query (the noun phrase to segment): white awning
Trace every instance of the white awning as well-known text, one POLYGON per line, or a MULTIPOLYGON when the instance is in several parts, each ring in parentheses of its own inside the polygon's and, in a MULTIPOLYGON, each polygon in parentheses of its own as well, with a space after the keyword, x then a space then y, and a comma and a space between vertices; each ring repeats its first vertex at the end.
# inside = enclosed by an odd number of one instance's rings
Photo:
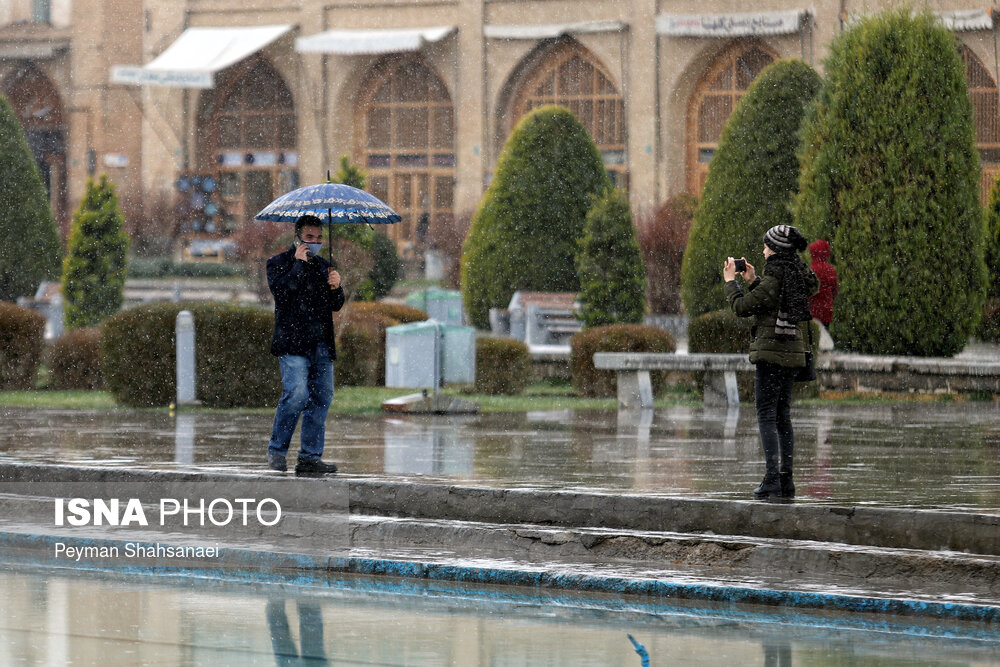
POLYGON ((785 11, 721 14, 668 14, 658 15, 656 19, 657 34, 679 37, 719 37, 792 34, 800 31, 804 19, 811 14, 807 9, 795 9, 785 11))
POLYGON ((188 28, 161 54, 145 66, 116 66, 112 68, 111 79, 113 83, 191 88, 214 88, 214 74, 258 52, 292 29, 292 25, 267 25, 251 27, 210 27, 188 28))
POLYGON ((993 21, 990 12, 986 10, 977 9, 967 10, 937 11, 933 13, 941 21, 944 26, 954 31, 963 31, 992 30, 993 26, 993 21))
MULTIPOLYGON (((947 28, 956 32, 962 31, 993 30, 993 19, 989 10, 973 9, 966 10, 933 11, 934 16, 947 28)), ((844 26, 852 26, 866 16, 865 14, 850 14, 844 22, 844 26)))
POLYGON ((555 38, 568 34, 619 32, 627 29, 627 24, 620 21, 596 21, 590 22, 543 24, 494 24, 484 26, 483 32, 485 37, 491 39, 524 40, 533 40, 555 38))
POLYGON ((439 26, 435 27, 406 29, 338 30, 330 30, 307 37, 297 38, 296 43, 296 50, 305 53, 329 53, 343 55, 378 54, 419 51, 426 44, 440 41, 457 31, 456 26, 439 26))

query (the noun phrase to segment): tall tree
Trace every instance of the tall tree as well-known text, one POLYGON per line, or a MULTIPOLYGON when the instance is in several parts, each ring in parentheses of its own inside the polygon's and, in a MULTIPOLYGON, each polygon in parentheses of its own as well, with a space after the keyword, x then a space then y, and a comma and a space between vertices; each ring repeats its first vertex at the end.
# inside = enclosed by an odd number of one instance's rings
POLYGON ((782 60, 771 64, 757 76, 729 118, 709 167, 708 177, 691 228, 682 266, 682 296, 686 312, 690 318, 727 307, 723 294, 722 265, 727 256, 745 257, 756 266, 762 266, 763 234, 774 225, 791 223, 789 204, 798 184, 799 162, 797 156, 799 128, 807 107, 819 91, 820 77, 808 64, 798 60, 782 60))
POLYGON ((64 261, 62 290, 65 301, 66 325, 72 329, 96 325, 119 310, 123 301, 123 293, 127 270, 128 238, 124 230, 124 220, 113 185, 103 174, 98 182, 89 179, 85 196, 74 216, 69 239, 67 256, 64 261))
POLYGON ((597 199, 587 215, 577 257, 577 266, 581 289, 579 297, 584 323, 588 327, 620 323, 641 324, 645 311, 645 270, 626 193, 620 189, 609 189, 597 199))
POLYGON ((534 110, 522 118, 509 137, 501 153, 495 174, 473 218, 463 248, 461 279, 465 307, 472 323, 479 328, 488 328, 488 312, 491 307, 505 308, 516 290, 576 291, 580 288, 575 265, 575 255, 592 195, 597 195, 612 186, 598 149, 582 124, 568 109, 549 105, 534 110))
POLYGON ((41 281, 58 279, 62 255, 62 249, 55 221, 50 208, 47 193, 17 118, 8 101, 0 94, 0 301, 13 301, 22 296, 33 296, 41 281))
POLYGON ((795 221, 809 235, 828 239, 836 256, 840 287, 830 331, 840 348, 864 353, 945 356, 959 352, 978 323, 987 282, 983 257, 983 218, 978 192, 980 172, 975 141, 972 106, 954 35, 928 11, 916 14, 906 7, 861 20, 833 39, 818 102, 803 126, 801 189, 795 203, 795 221))

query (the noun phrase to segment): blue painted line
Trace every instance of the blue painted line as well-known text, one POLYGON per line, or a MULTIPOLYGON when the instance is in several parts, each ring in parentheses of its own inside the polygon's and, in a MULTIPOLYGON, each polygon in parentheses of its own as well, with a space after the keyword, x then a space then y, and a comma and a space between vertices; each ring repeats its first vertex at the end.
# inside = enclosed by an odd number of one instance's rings
POLYGON ((901 598, 881 598, 840 594, 687 583, 589 574, 576 574, 362 557, 333 557, 221 547, 212 567, 191 567, 186 560, 184 565, 127 564, 121 559, 112 562, 88 559, 77 562, 54 558, 55 544, 60 542, 80 547, 120 547, 127 542, 148 547, 158 543, 146 541, 0 532, 0 561, 17 564, 126 573, 217 579, 221 577, 245 581, 312 585, 323 582, 329 574, 355 574, 416 580, 528 587, 540 590, 550 589, 637 596, 650 600, 672 599, 753 604, 806 609, 825 609, 866 614, 912 615, 951 621, 971 621, 990 624, 1000 623, 1000 606, 994 605, 927 601, 901 598), (51 555, 41 558, 39 552, 51 555))

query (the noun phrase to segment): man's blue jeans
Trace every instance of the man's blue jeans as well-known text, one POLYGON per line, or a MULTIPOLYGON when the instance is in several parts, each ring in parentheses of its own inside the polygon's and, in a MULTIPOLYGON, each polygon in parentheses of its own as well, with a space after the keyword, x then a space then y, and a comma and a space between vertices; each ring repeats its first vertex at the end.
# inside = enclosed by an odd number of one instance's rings
POLYGON ((298 456, 300 462, 318 460, 324 451, 325 423, 329 407, 334 394, 334 375, 327 345, 320 342, 310 356, 284 355, 279 357, 282 380, 283 392, 277 407, 268 449, 271 454, 286 456, 298 419, 302 415, 301 446, 298 456))

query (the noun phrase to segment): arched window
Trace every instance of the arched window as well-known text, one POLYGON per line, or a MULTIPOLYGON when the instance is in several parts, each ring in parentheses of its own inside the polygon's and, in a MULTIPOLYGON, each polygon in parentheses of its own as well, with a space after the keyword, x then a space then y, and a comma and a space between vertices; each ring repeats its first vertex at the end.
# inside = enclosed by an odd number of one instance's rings
POLYGON ((1000 174, 1000 108, 998 108, 998 90, 995 82, 981 62, 967 46, 959 44, 959 52, 963 61, 969 94, 973 105, 976 142, 980 157, 982 172, 980 187, 981 198, 985 204, 993 183, 1000 174))
POLYGON ((216 92, 210 110, 200 119, 199 136, 201 174, 214 174, 225 214, 218 225, 211 221, 204 223, 205 228, 185 230, 210 234, 232 232, 241 223, 248 221, 274 198, 298 187, 296 118, 291 92, 279 74, 263 58, 256 58, 239 65, 216 92))
POLYGON ((369 190, 396 210, 403 219, 398 223, 387 227, 386 231, 405 255, 420 241, 430 226, 452 215, 455 174, 454 135, 454 111, 449 93, 440 78, 419 59, 390 57, 374 67, 367 89, 373 92, 359 108, 359 152, 368 175, 369 190))
POLYGON ((707 71, 695 91, 688 113, 687 170, 688 191, 700 195, 708 173, 708 166, 715 151, 725 125, 739 100, 759 73, 775 60, 775 56, 767 52, 759 45, 752 43, 737 43, 719 56, 707 71))
POLYGON ((67 210, 66 165, 66 129, 61 100, 56 87, 46 75, 30 62, 24 63, 3 81, 3 91, 19 120, 50 198, 50 206, 64 236, 68 229, 69 214, 67 210))
POLYGON ((619 93, 609 74, 595 58, 575 41, 565 40, 547 53, 524 79, 514 99, 509 132, 520 118, 533 109, 548 104, 564 106, 574 113, 588 131, 601 153, 605 166, 617 187, 627 187, 626 120, 623 97, 619 93))

